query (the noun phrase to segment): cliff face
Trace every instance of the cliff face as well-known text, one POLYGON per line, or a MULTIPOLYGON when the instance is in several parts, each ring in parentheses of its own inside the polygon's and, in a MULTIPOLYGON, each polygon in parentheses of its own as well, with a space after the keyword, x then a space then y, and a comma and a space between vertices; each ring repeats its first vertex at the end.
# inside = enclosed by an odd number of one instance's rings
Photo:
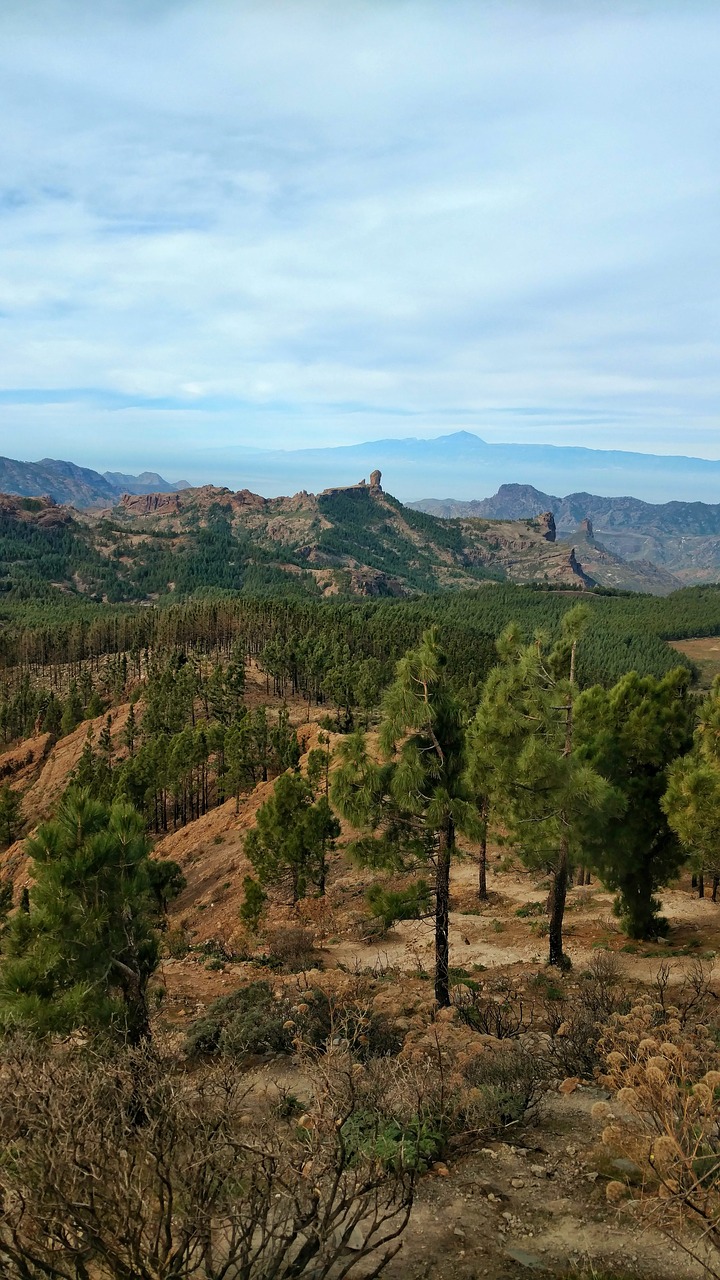
MULTIPOLYGON (((720 576, 720 503, 676 502, 653 504, 631 497, 604 497, 580 491, 561 498, 542 492, 529 485, 504 484, 491 498, 469 502, 429 499, 410 505, 415 509, 448 519, 472 517, 499 519, 528 519, 545 510, 553 513, 559 537, 568 540, 598 537, 608 555, 630 563, 633 567, 627 581, 628 589, 637 589, 634 584, 642 578, 654 580, 646 589, 668 590, 695 582, 716 581, 720 576)), ((616 562, 614 572, 617 579, 622 576, 616 562)))

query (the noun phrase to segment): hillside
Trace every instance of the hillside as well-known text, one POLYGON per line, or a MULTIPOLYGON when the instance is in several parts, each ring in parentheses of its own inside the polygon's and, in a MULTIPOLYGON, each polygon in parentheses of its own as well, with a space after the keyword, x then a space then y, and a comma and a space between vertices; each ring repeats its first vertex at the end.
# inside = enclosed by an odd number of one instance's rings
POLYGON ((7 598, 38 598, 59 592, 118 603, 186 596, 201 588, 212 587, 260 595, 396 597, 468 589, 490 580, 542 584, 583 590, 597 585, 666 595, 679 583, 653 566, 629 565, 591 542, 583 544, 583 560, 569 542, 558 540, 552 514, 518 520, 458 519, 450 522, 407 508, 382 490, 379 471, 372 473, 373 483, 330 489, 316 496, 303 491, 289 498, 267 499, 250 492, 207 486, 168 493, 124 494, 120 502, 97 511, 78 512, 53 503, 51 499, 0 497, 0 582, 7 598))
POLYGON ((505 484, 490 498, 465 502, 452 499, 426 499, 408 504, 414 509, 445 518, 528 519, 541 512, 552 511, 560 537, 576 542, 578 529, 585 520, 590 520, 605 549, 629 562, 649 562, 687 584, 715 581, 720 577, 720 504, 675 501, 661 504, 652 504, 633 497, 605 497, 584 492, 572 493, 562 498, 541 491, 531 485, 505 484))
POLYGON ((145 472, 138 476, 112 472, 99 473, 91 469, 78 466, 71 462, 47 458, 37 462, 23 462, 0 456, 0 493, 30 497, 47 495, 56 502, 80 508, 100 506, 115 502, 124 493, 166 492, 187 486, 185 481, 170 483, 157 473, 145 472))

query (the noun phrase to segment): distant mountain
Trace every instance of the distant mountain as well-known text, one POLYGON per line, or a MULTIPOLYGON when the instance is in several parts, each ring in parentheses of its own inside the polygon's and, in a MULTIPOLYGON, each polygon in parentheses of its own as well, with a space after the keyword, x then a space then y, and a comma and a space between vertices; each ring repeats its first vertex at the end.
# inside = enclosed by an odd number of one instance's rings
POLYGON ((114 489, 118 493, 142 494, 156 492, 175 492, 191 487, 188 481, 168 482, 156 472, 145 471, 136 476, 115 472, 105 471, 103 476, 114 489))
POLYGON ((237 488, 248 487, 268 495, 291 494, 302 489, 314 490, 333 484, 353 484, 376 467, 381 469, 391 490, 405 503, 422 492, 443 492, 458 498, 472 492, 488 494, 507 482, 530 484, 539 490, 552 493, 588 490, 613 495, 632 493, 649 502, 679 500, 720 502, 720 461, 565 446, 488 443, 472 433, 462 431, 434 439, 388 439, 354 445, 280 451, 267 451, 242 448, 205 451, 197 457, 196 470, 209 471, 212 478, 237 488))
POLYGON ((48 495, 58 503, 83 508, 113 504, 123 492, 140 493, 155 491, 171 492, 187 486, 185 482, 169 483, 156 473, 146 472, 139 477, 107 472, 103 475, 91 469, 81 467, 71 462, 46 458, 38 462, 26 462, 0 457, 0 492, 28 497, 48 495))
POLYGON ((414 509, 445 518, 527 519, 544 512, 553 512, 559 536, 577 542, 577 530, 586 520, 590 520, 595 538, 600 538, 604 548, 631 563, 651 563, 671 573, 685 584, 720 580, 720 504, 675 501, 654 505, 632 497, 604 497, 585 492, 573 493, 563 498, 541 491, 529 485, 503 484, 491 498, 466 502, 449 499, 427 499, 408 504, 414 509))

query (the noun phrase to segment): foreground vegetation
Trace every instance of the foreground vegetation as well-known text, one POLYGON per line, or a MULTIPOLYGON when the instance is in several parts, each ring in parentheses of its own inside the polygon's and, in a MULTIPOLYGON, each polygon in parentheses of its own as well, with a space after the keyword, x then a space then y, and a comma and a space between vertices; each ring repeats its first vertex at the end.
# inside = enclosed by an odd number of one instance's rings
MULTIPOLYGON (((570 975, 564 928, 568 886, 591 875, 615 893, 618 918, 629 939, 656 940, 666 929, 657 895, 685 867, 720 884, 716 855, 720 793, 720 684, 702 701, 693 690, 693 671, 661 642, 665 629, 720 627, 720 592, 699 589, 659 602, 597 596, 574 608, 556 592, 518 592, 502 584, 471 595, 434 601, 338 605, 208 598, 177 607, 7 630, 0 728, 9 750, 27 739, 85 739, 55 815, 31 834, 22 852, 31 859, 29 892, 3 879, 0 1000, 3 1141, 12 1158, 0 1163, 0 1256, 10 1280, 207 1276, 212 1280, 378 1275, 392 1263, 422 1177, 462 1143, 477 1146, 531 1120, 539 1099, 565 1078, 601 1082, 618 1099, 602 1117, 604 1142, 644 1171, 642 1205, 672 1204, 663 1227, 683 1237, 683 1219, 701 1222, 710 1273, 720 1276, 720 1153, 717 1141, 720 1030, 707 974, 679 993, 634 988, 602 957, 584 974, 570 975), (433 997, 402 1015, 382 1013, 376 981, 359 976, 338 993, 303 975, 318 970, 311 939, 285 937, 285 953, 194 1021, 181 1043, 163 1028, 157 973, 172 943, 167 913, 186 882, 177 863, 153 856, 153 838, 195 822, 220 804, 238 806, 260 783, 268 788, 246 839, 241 922, 252 962, 274 903, 295 911, 309 898, 325 896, 330 866, 348 860, 370 872, 366 926, 380 936, 402 919, 433 919, 433 997), (457 857, 477 858, 477 901, 488 900, 488 839, 501 844, 545 883, 549 979, 533 986, 453 973, 450 962, 450 876, 457 857), (252 1071, 257 1054, 283 1055, 294 1063, 300 1095, 268 1094, 252 1071), (271 707, 246 698, 247 659, 260 665, 271 707), (321 724, 309 754, 283 698, 321 724)), ((0 779, 0 842, 8 847, 24 834, 23 789, 0 779)), ((608 1179, 608 1197, 634 1199, 628 1182, 608 1179)))

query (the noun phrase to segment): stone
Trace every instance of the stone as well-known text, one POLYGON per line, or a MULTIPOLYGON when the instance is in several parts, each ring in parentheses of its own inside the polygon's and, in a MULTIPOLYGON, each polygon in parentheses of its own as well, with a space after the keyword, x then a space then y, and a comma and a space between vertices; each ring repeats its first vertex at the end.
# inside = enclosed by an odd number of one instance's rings
POLYGON ((558 1092, 565 1095, 573 1094, 580 1084, 580 1079, 577 1077, 570 1077, 565 1079, 564 1079, 558 1088, 558 1092))
POLYGON ((522 1266, 532 1270, 543 1271, 547 1271, 548 1269, 543 1259, 536 1255, 531 1254, 517 1246, 509 1245, 505 1251, 506 1255, 518 1263, 522 1266))

